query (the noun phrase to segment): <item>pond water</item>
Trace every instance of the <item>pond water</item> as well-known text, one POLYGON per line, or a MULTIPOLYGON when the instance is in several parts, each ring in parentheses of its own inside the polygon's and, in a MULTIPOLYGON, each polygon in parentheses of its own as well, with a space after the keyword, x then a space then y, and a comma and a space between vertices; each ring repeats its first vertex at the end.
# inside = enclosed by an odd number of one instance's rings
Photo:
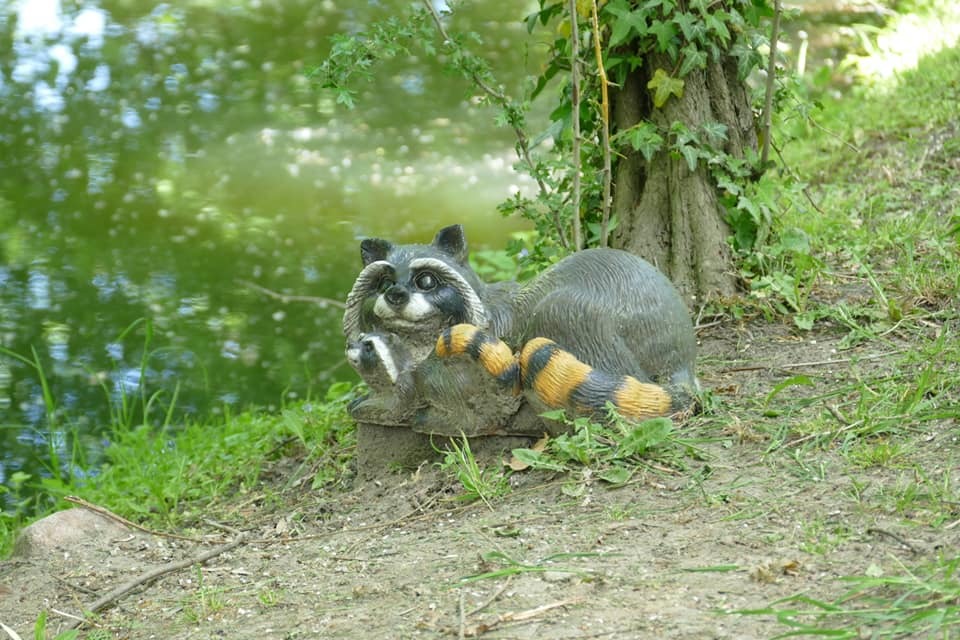
MULTIPOLYGON (((336 104, 306 72, 323 61, 331 34, 356 31, 369 21, 400 13, 412 3, 387 0, 345 2, 326 0, 200 0, 157 4, 118 0, 0 0, 0 348, 0 484, 48 473, 51 449, 66 460, 77 443, 95 463, 113 414, 131 394, 158 394, 150 419, 157 422, 172 404, 176 421, 252 406, 276 407, 284 400, 322 394, 333 380, 353 377, 343 362, 339 307, 306 301, 283 301, 265 292, 343 300, 359 267, 358 238, 374 234, 404 241, 428 241, 439 226, 463 221, 473 246, 500 248, 520 222, 501 219, 494 206, 526 183, 511 171, 513 141, 510 131, 496 127, 492 109, 479 105, 463 80, 444 73, 434 61, 401 57, 381 67, 372 83, 360 83, 355 112, 336 104)), ((498 77, 512 91, 537 64, 535 49, 518 18, 524 12, 511 0, 467 4, 451 17, 453 28, 479 31, 498 77)), ((136 424, 144 418, 135 412, 124 419, 136 424)))

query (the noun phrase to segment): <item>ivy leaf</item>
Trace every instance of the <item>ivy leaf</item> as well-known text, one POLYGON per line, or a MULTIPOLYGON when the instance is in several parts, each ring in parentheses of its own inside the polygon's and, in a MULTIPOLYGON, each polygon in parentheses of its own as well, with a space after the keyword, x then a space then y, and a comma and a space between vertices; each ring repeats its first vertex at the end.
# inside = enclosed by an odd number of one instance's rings
POLYGON ((729 177, 721 174, 716 178, 717 187, 728 194, 737 195, 742 194, 742 189, 740 185, 735 182, 729 177))
POLYGON ((682 144, 677 147, 677 149, 685 159, 691 172, 695 171, 700 154, 699 150, 694 146, 686 144, 682 144))
POLYGON ((692 43, 684 47, 682 51, 683 57, 683 62, 679 71, 679 76, 684 77, 690 73, 693 69, 702 69, 706 67, 707 59, 707 55, 705 51, 699 49, 692 43))
POLYGON ((707 122, 702 125, 702 128, 711 142, 714 143, 727 140, 727 127, 725 124, 718 122, 707 122))
POLYGON ((662 11, 664 15, 668 14, 673 11, 676 5, 672 0, 649 0, 643 8, 645 12, 662 6, 662 11))
POLYGON ((655 72, 653 78, 648 82, 647 88, 654 91, 654 106, 657 108, 662 108, 672 94, 681 99, 683 94, 684 84, 683 80, 670 77, 662 68, 658 68, 655 72))
POLYGON ((704 16, 704 20, 708 30, 712 32, 726 45, 730 38, 730 33, 726 25, 726 21, 730 18, 729 14, 723 11, 718 11, 714 13, 707 12, 704 16))
POLYGON ((698 19, 692 13, 684 12, 674 16, 673 22, 679 26, 686 40, 691 41, 695 40, 702 32, 703 28, 698 19))
POLYGON ((625 132, 627 141, 633 149, 640 152, 649 163, 655 153, 661 149, 664 141, 658 132, 657 127, 649 122, 642 122, 625 132))
POLYGON ((605 12, 614 15, 613 26, 607 48, 614 47, 623 42, 633 34, 639 37, 646 35, 648 31, 646 13, 638 10, 632 10, 626 2, 612 2, 605 7, 605 12))
POLYGON ((674 39, 677 34, 676 26, 670 21, 662 21, 656 20, 649 25, 648 32, 657 36, 657 48, 659 52, 666 52, 674 46, 674 39))
POLYGON ((625 19, 619 19, 614 22, 608 46, 614 47, 626 40, 630 33, 631 26, 625 19))

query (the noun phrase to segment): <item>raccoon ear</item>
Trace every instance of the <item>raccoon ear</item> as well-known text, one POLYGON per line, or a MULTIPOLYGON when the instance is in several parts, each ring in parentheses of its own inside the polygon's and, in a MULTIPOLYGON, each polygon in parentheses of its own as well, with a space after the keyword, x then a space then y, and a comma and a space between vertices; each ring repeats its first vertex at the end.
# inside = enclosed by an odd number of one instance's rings
POLYGON ((377 238, 367 238, 361 241, 360 249, 363 265, 366 266, 378 260, 384 260, 393 246, 389 241, 377 238))
POLYGON ((460 264, 466 264, 468 257, 468 249, 464 231, 462 225, 456 224, 442 228, 438 231, 434 239, 433 246, 450 255, 460 264))

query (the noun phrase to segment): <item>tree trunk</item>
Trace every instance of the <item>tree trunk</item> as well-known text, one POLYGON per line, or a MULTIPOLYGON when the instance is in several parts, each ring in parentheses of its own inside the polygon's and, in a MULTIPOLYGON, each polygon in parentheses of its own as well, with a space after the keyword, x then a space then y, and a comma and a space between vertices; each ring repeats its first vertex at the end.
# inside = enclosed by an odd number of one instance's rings
MULTIPOLYGON (((702 160, 692 172, 685 159, 665 148, 648 161, 639 152, 627 151, 616 167, 612 208, 620 223, 612 238, 613 245, 644 257, 666 273, 693 307, 708 298, 734 294, 737 283, 728 237, 730 233, 714 181, 702 160)), ((757 139, 753 116, 746 88, 738 77, 736 61, 729 58, 720 63, 711 62, 706 69, 693 71, 686 78, 682 98, 671 97, 662 108, 654 108, 647 84, 657 68, 670 69, 676 65, 663 56, 648 56, 646 64, 630 75, 613 99, 613 120, 617 130, 622 131, 642 121, 650 121, 662 131, 668 131, 672 123, 679 121, 695 132, 705 123, 718 122, 727 125, 726 153, 739 158, 747 147, 756 149, 757 139)))

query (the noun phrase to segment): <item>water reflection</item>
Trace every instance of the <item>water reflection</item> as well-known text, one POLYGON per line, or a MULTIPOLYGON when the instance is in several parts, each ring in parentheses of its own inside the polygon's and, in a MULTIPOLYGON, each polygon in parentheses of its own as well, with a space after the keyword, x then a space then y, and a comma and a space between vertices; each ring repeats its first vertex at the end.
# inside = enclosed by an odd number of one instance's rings
MULTIPOLYGON (((493 128, 493 113, 475 105, 464 84, 425 60, 396 60, 362 91, 357 112, 347 112, 314 86, 304 72, 322 59, 330 33, 357 30, 370 20, 399 13, 406 2, 338 3, 311 0, 161 4, 151 7, 119 0, 0 2, 0 84, 0 344, 6 351, 0 357, 0 481, 8 482, 18 470, 37 475, 76 455, 69 433, 79 430, 81 447, 94 463, 113 408, 134 395, 159 393, 151 423, 176 396, 176 414, 206 415, 228 405, 278 405, 286 394, 303 397, 344 376, 338 308, 266 297, 260 287, 285 294, 343 299, 358 267, 357 237, 382 233, 401 240, 424 240, 437 226, 463 220, 476 244, 502 245, 510 227, 494 213, 495 204, 526 184, 510 171, 512 141, 509 131, 493 128)), ((527 65, 536 66, 514 2, 502 0, 456 10, 457 27, 497 34, 487 52, 509 87, 518 87, 527 65)), ((123 418, 136 424, 145 418, 131 409, 123 418)))

